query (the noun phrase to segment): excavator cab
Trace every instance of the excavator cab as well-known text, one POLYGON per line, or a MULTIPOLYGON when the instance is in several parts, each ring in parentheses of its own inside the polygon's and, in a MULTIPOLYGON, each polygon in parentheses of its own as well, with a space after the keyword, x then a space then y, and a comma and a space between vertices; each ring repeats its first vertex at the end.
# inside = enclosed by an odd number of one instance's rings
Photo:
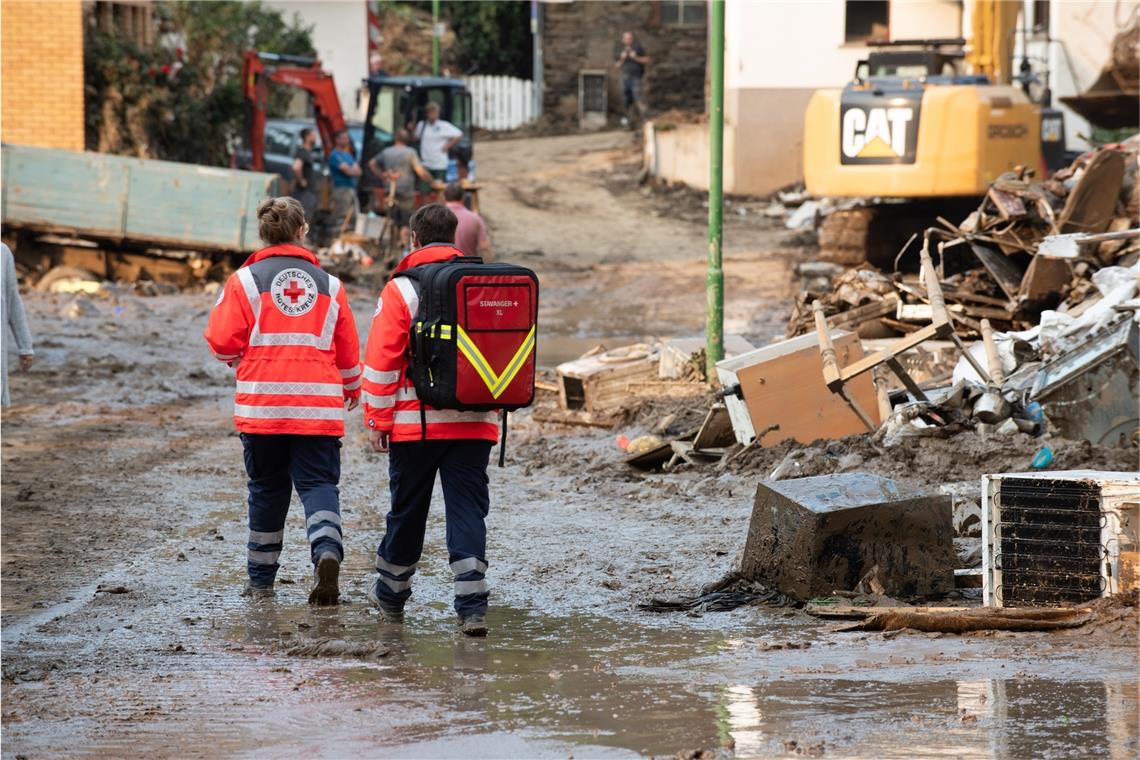
MULTIPOLYGON (((369 100, 365 121, 361 165, 364 166, 383 149, 393 144, 395 132, 402 127, 411 131, 424 118, 428 103, 437 103, 440 108, 440 117, 458 127, 464 134, 462 140, 451 150, 451 157, 456 159, 462 176, 466 175, 468 163, 473 156, 471 129, 471 95, 461 80, 435 77, 401 76, 369 77, 364 81, 369 90, 369 100)), ((380 181, 370 171, 364 171, 358 189, 363 207, 380 181)))

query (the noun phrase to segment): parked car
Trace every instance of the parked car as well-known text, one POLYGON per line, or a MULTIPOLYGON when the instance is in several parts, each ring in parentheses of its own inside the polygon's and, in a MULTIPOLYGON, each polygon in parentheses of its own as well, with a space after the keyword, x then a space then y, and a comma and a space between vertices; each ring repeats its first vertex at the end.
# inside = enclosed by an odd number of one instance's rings
MULTIPOLYGON (((293 179, 292 166, 296 152, 301 143, 301 131, 306 128, 316 130, 315 122, 308 119, 268 119, 266 123, 265 142, 264 170, 269 173, 276 173, 290 185, 293 179)), ((348 129, 357 156, 361 156, 364 128, 362 123, 349 124, 348 129)), ((316 145, 313 152, 314 166, 324 177, 328 174, 318 132, 316 145)), ((250 166, 251 160, 249 149, 243 146, 235 152, 234 167, 247 170, 250 166)))

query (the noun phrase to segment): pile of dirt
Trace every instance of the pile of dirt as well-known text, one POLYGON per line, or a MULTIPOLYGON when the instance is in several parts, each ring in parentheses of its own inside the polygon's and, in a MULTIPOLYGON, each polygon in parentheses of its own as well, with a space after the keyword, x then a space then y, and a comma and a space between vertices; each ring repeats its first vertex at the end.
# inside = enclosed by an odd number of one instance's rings
POLYGON ((947 483, 978 479, 988 473, 1028 471, 1036 453, 1046 445, 1054 454, 1051 470, 1081 469, 1132 471, 1137 467, 1135 450, 1097 446, 1084 441, 1073 441, 1051 437, 1031 438, 1024 436, 983 435, 971 429, 950 438, 915 438, 903 446, 890 447, 877 443, 864 434, 833 441, 819 441, 807 446, 791 440, 774 446, 747 450, 728 464, 729 471, 779 479, 829 474, 857 470, 934 487, 947 483))
POLYGON ((1092 618, 1074 633, 1108 639, 1135 647, 1137 638, 1140 633, 1140 590, 1134 589, 1130 591, 1099 599, 1086 606, 1092 609, 1092 618))

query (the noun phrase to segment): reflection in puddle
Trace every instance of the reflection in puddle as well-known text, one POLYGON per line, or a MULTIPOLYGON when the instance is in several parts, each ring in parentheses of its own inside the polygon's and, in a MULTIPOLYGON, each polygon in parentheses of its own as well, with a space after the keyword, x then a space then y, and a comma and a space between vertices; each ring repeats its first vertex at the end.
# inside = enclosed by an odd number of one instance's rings
POLYGON ((735 742, 737 757, 769 756, 789 751, 833 757, 901 757, 930 756, 1004 758, 1075 756, 1120 759, 1137 757, 1138 699, 1136 682, 1068 682, 1029 678, 975 681, 940 681, 910 684, 845 681, 776 681, 753 688, 737 685, 722 688, 728 731, 735 742))
POLYGON ((383 624, 361 604, 330 612, 272 603, 229 630, 229 637, 268 655, 305 639, 329 637, 384 642, 392 653, 377 663, 336 660, 292 664, 293 670, 316 669, 309 676, 336 687, 341 699, 360 711, 400 710, 420 716, 426 704, 434 720, 418 719, 396 728, 392 740, 412 749, 459 737, 515 737, 668 755, 683 749, 734 746, 737 758, 822 753, 828 758, 941 756, 1011 758, 1068 755, 1126 758, 1136 757, 1138 688, 1133 678, 1107 682, 1029 678, 956 680, 926 669, 916 669, 911 678, 876 680, 875 671, 849 665, 866 680, 756 671, 748 636, 682 626, 655 628, 595 617, 550 617, 526 609, 492 608, 492 637, 479 641, 454 634, 451 611, 420 605, 404 627, 383 624))

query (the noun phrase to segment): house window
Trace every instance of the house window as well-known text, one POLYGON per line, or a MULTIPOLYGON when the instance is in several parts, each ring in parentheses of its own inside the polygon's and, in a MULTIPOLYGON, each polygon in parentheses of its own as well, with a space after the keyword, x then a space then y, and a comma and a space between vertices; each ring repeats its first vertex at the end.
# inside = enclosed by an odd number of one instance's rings
POLYGON ((885 40, 889 38, 889 2, 885 0, 848 0, 845 4, 845 41, 849 43, 873 40, 885 40))
POLYGON ((664 25, 672 26, 691 25, 703 25, 706 21, 706 0, 664 0, 661 4, 661 20, 664 25))

